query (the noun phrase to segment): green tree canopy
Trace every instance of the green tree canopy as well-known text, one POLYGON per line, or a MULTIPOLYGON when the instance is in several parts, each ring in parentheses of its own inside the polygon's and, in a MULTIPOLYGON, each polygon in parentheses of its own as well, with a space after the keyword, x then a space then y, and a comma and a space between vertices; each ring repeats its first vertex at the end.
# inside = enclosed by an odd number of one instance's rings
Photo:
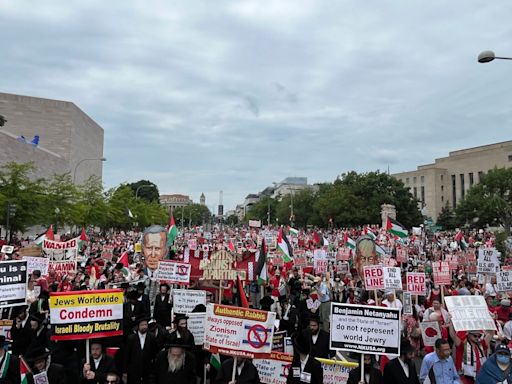
POLYGON ((159 202, 159 192, 158 188, 155 184, 148 180, 139 180, 138 182, 127 184, 132 190, 135 197, 136 195, 138 198, 146 200, 148 202, 159 202), (138 189, 138 194, 136 193, 138 189))

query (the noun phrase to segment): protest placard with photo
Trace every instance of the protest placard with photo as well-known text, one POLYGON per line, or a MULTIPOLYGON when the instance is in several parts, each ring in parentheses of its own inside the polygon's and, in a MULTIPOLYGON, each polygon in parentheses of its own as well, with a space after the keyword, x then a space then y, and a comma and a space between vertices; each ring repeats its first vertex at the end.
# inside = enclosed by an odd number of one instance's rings
POLYGON ((179 284, 188 285, 190 281, 191 266, 187 263, 180 263, 172 261, 166 260, 162 260, 159 264, 158 269, 156 272, 156 279, 162 282, 165 282, 169 284, 179 284))
POLYGON ((420 323, 422 338, 425 346, 433 347, 436 340, 442 337, 441 330, 439 324, 439 322, 435 321, 425 321, 420 323))

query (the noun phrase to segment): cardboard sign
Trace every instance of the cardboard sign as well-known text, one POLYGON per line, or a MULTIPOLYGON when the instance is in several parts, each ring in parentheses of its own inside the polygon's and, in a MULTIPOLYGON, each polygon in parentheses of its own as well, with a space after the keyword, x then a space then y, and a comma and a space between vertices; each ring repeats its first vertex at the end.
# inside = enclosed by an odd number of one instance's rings
POLYGON ((496 274, 496 283, 498 292, 505 292, 512 291, 512 271, 501 271, 496 274))
POLYGON ((442 335, 441 330, 438 321, 426 321, 418 323, 421 328, 422 338, 425 346, 429 346, 431 347, 435 346, 435 341, 443 336, 442 335))
POLYGON ((380 289, 384 289, 384 274, 382 266, 366 266, 363 268, 365 287, 368 290, 380 289))
POLYGON ((0 308, 5 307, 17 306, 26 304, 27 272, 27 261, 2 261, 0 264, 0 308))
POLYGON ((408 261, 408 252, 407 248, 397 248, 396 251, 396 258, 397 262, 402 263, 407 263, 408 261))
POLYGON ((451 273, 448 262, 444 261, 440 261, 436 262, 432 262, 433 273, 434 283, 438 285, 450 285, 452 282, 451 273))
POLYGON ((41 271, 41 275, 43 276, 47 276, 48 275, 49 263, 49 259, 45 257, 38 257, 24 256, 23 259, 27 261, 27 273, 30 274, 35 270, 37 270, 41 271))
POLYGON ((491 316, 484 298, 482 295, 475 295, 473 296, 457 296, 445 297, 445 302, 453 324, 455 331, 484 330, 497 330, 494 321, 491 316))
POLYGON ((189 318, 187 321, 187 327, 189 331, 194 335, 195 345, 202 345, 204 342, 205 325, 206 313, 186 313, 189 318))
POLYGON ((373 306, 363 306, 352 304, 336 303, 332 302, 331 310, 330 349, 359 353, 380 355, 384 354, 391 355, 399 355, 400 349, 400 312, 398 309, 373 306))
POLYGON ((401 271, 399 267, 384 267, 383 270, 384 283, 384 287, 385 289, 389 289, 402 290, 402 288, 401 271))
POLYGON ((174 313, 184 314, 192 312, 195 307, 199 304, 206 305, 206 291, 202 290, 175 289, 174 289, 172 296, 174 313))
POLYGON ((210 259, 204 259, 200 261, 200 269, 203 270, 203 275, 202 279, 207 280, 236 280, 237 276, 237 272, 233 265, 234 260, 230 253, 224 250, 222 250, 214 253, 213 254, 210 259))
POLYGON ((478 267, 477 271, 481 274, 494 274, 499 271, 500 264, 498 258, 498 253, 495 248, 480 248, 478 256, 478 267))
POLYGON ((404 291, 403 294, 403 314, 406 315, 412 315, 413 313, 412 300, 412 296, 410 292, 404 291))
MULTIPOLYGON (((261 383, 268 384, 286 384, 288 376, 293 359, 293 355, 276 352, 272 352, 268 358, 264 359, 256 359, 252 361, 258 372, 261 383)), ((325 377, 324 382, 325 384, 325 377)))
POLYGON ((1 249, 1 252, 7 254, 12 254, 14 251, 14 246, 7 245, 3 245, 1 249))
POLYGON ((268 358, 271 352, 275 319, 276 314, 272 312, 229 306, 213 304, 208 304, 205 329, 204 344, 204 349, 212 353, 218 353, 227 355, 251 358, 268 358))
POLYGON ((415 272, 406 272, 406 283, 407 291, 414 295, 422 296, 426 296, 426 280, 425 273, 415 272))
POLYGON ((339 249, 337 255, 336 254, 336 259, 340 261, 350 261, 351 251, 350 249, 346 247, 343 247, 339 249))
POLYGON ((76 260, 78 256, 78 247, 80 240, 79 236, 75 238, 64 242, 48 240, 48 239, 43 240, 42 250, 45 255, 50 258, 50 261, 67 261, 76 260))
POLYGON ((170 284, 183 284, 188 285, 190 281, 191 266, 187 263, 180 263, 166 260, 162 260, 159 264, 158 269, 156 272, 156 279, 162 282, 166 282, 170 284))
POLYGON ((61 292, 51 293, 49 301, 50 311, 51 335, 51 340, 75 340, 95 338, 101 338, 122 335, 123 313, 123 303, 124 299, 123 290, 119 289, 113 289, 109 290, 61 292))

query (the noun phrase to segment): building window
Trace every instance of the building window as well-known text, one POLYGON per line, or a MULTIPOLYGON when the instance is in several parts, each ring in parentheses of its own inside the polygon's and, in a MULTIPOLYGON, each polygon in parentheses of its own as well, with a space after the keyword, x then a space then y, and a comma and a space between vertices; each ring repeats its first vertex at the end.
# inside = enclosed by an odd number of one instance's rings
POLYGON ((444 196, 441 196, 441 202, 444 202, 444 196))
POLYGON ((416 184, 417 182, 417 177, 413 177, 413 183, 416 184))
POLYGON ((424 176, 421 176, 420 179, 420 181, 423 185, 424 181, 424 176))
POLYGON ((474 176, 472 172, 470 173, 469 174, 469 184, 470 188, 473 186, 474 182, 474 176))
POLYGON ((509 162, 512 161, 512 155, 508 155, 508 160, 509 162))
POLYGON ((478 173, 478 179, 480 183, 482 181, 483 173, 484 172, 480 171, 478 173))
POLYGON ((425 187, 423 186, 421 186, 421 201, 424 206, 425 204, 425 187))
POLYGON ((441 186, 441 192, 445 191, 444 190, 444 186, 442 184, 441 186))
POLYGON ((444 175, 440 175, 440 179, 442 183, 444 178, 443 176, 444 175))
POLYGON ((414 198, 417 198, 417 187, 414 187, 413 190, 413 194, 414 198))
POLYGON ((461 199, 464 199, 465 193, 464 176, 464 174, 460 174, 460 181, 461 195, 461 199))
POLYGON ((455 175, 451 175, 452 183, 452 207, 455 208, 456 206, 457 201, 456 192, 456 177, 455 175))
POLYGON ((406 178, 406 184, 409 184, 410 179, 408 178, 406 178))

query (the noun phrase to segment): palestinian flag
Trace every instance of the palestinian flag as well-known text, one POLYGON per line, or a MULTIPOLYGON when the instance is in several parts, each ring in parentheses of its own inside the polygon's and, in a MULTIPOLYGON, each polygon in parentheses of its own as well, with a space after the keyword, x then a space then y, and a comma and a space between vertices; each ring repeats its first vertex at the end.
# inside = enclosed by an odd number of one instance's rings
POLYGON ((229 251, 234 252, 236 251, 234 245, 232 241, 230 240, 228 244, 228 247, 229 251))
POLYGON ((266 259, 265 242, 263 238, 260 250, 258 254, 258 257, 255 271, 257 276, 257 281, 259 285, 266 284, 268 280, 267 267, 266 259))
POLYGON ((352 239, 349 237, 347 233, 345 233, 344 236, 344 240, 345 246, 354 251, 356 247, 356 242, 352 239))
POLYGON ((465 238, 463 232, 459 230, 455 236, 454 239, 458 242, 461 249, 462 250, 464 250, 468 248, 468 244, 465 240, 465 238))
POLYGON ((386 231, 400 238, 404 238, 408 236, 408 232, 401 224, 394 220, 389 217, 387 217, 386 227, 386 231))
POLYGON ((27 374, 31 372, 30 368, 26 362, 25 362, 24 358, 20 356, 19 363, 20 361, 20 370, 21 384, 28 384, 28 379, 27 374))
POLYGON ((386 254, 386 252, 380 245, 376 244, 375 245, 377 255, 381 256, 385 256, 386 254))
POLYGON ((124 274, 122 275, 128 276, 129 274, 129 263, 128 252, 126 251, 124 251, 121 255, 118 261, 118 263, 124 264, 123 265, 123 269, 122 267, 121 272, 124 274))
POLYGON ((44 240, 50 240, 54 241, 55 239, 53 229, 53 225, 52 225, 48 228, 47 232, 39 236, 35 239, 35 245, 39 247, 42 247, 44 242, 44 240))
POLYGON ((217 372, 219 372, 221 367, 220 355, 217 353, 213 354, 211 354, 210 363, 211 366, 216 369, 217 372))
POLYGON ((288 232, 289 230, 290 235, 297 236, 299 232, 297 229, 290 227, 288 227, 288 232))
POLYGON ((284 235, 282 229, 279 229, 277 241, 277 247, 281 254, 284 264, 292 262, 293 252, 292 248, 285 234, 284 235))
POLYGON ((81 233, 79 237, 78 244, 79 249, 82 249, 83 245, 87 242, 89 241, 89 239, 86 233, 85 229, 82 229, 81 233))
POLYGON ((367 227, 365 227, 364 232, 364 234, 368 236, 373 240, 375 241, 377 238, 377 237, 373 232, 372 230, 367 227))
POLYGON ((177 227, 176 227, 173 215, 171 213, 169 228, 168 226, 167 241, 167 246, 172 246, 178 234, 177 227))
POLYGON ((244 288, 239 276, 237 274, 237 289, 238 301, 241 307, 245 308, 249 308, 249 305, 247 297, 245 293, 244 288))

